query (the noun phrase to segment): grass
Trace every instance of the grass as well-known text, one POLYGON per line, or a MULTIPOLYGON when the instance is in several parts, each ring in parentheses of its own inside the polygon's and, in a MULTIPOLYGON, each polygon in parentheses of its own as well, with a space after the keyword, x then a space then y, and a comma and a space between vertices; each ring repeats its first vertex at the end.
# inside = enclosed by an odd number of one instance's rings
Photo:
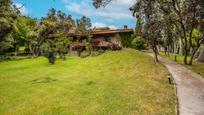
MULTIPOLYGON (((199 74, 204 77, 204 63, 198 62, 199 61, 195 61, 194 60, 193 65, 185 65, 186 67, 199 74)), ((174 61, 174 55, 172 54, 169 55, 171 56, 165 56, 164 52, 160 52, 161 56, 164 57, 169 60, 174 61)), ((181 64, 183 63, 183 56, 181 55, 177 55, 177 61, 180 65, 181 64)), ((189 59, 191 57, 188 57, 188 61, 189 59)))
POLYGON ((162 65, 154 62, 152 58, 141 52, 129 49, 124 49, 126 50, 111 52, 111 51, 97 57, 91 57, 82 59, 77 57, 68 57, 67 61, 58 60, 55 65, 50 65, 45 58, 41 57, 37 59, 29 59, 18 61, 9 61, 0 63, 0 114, 11 115, 13 114, 18 115, 29 115, 33 114, 40 115, 38 114, 52 115, 60 114, 69 115, 78 115, 82 114, 87 115, 152 115, 171 115, 175 114, 175 102, 176 98, 173 86, 168 84, 165 76, 168 74, 167 69, 162 65))

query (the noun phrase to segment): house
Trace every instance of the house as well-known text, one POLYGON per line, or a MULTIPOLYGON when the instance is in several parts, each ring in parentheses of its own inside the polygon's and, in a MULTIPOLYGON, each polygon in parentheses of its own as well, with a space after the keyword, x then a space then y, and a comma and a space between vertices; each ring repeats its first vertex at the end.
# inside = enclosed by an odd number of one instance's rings
MULTIPOLYGON (((91 38, 89 40, 93 48, 100 49, 98 48, 107 49, 111 49, 109 48, 117 49, 121 49, 123 47, 129 47, 131 44, 132 34, 134 33, 133 29, 128 29, 128 27, 126 26, 124 26, 124 29, 111 29, 107 27, 101 28, 93 28, 90 32, 91 38)), ((67 34, 67 36, 72 37, 73 37, 73 40, 71 46, 70 45, 71 50, 75 50, 81 47, 86 47, 86 46, 85 42, 82 41, 86 40, 84 41, 88 40, 88 38, 84 36, 81 36, 80 32, 79 32, 75 29, 71 29, 67 34)))
POLYGON ((125 29, 105 29, 95 28, 97 29, 93 29, 91 32, 92 37, 91 42, 93 47, 100 47, 104 48, 109 47, 113 47, 114 45, 119 48, 121 48, 125 46, 124 42, 123 44, 124 39, 131 39, 131 35, 133 34, 133 29, 123 28, 125 29))

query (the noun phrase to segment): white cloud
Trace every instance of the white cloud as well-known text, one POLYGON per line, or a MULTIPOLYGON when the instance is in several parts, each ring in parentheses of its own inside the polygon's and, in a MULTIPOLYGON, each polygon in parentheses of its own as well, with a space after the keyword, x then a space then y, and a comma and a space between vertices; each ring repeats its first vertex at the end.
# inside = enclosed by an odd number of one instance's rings
POLYGON ((117 28, 113 25, 108 25, 104 23, 100 22, 96 22, 92 24, 92 28, 97 27, 108 27, 112 29, 116 29, 117 28))
POLYGON ((70 2, 70 0, 63 0, 64 3, 66 3, 66 6, 68 10, 79 15, 84 15, 89 17, 92 16, 97 16, 105 18, 116 19, 131 19, 133 18, 131 12, 130 13, 129 8, 133 5, 135 0, 113 0, 113 2, 112 2, 104 8, 95 9, 92 5, 91 0, 82 0, 82 1, 78 3, 79 2, 70 2))
POLYGON ((22 15, 28 15, 30 12, 31 11, 22 4, 20 3, 14 3, 15 6, 16 4, 17 9, 18 7, 22 15))

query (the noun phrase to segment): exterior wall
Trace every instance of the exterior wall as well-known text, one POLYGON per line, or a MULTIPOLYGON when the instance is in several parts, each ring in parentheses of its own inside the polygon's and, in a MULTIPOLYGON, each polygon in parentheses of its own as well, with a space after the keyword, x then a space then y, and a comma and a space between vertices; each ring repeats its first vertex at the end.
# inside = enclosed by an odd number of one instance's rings
POLYGON ((117 33, 118 34, 113 34, 115 35, 111 38, 111 42, 120 46, 121 48, 122 46, 121 36, 117 33))
POLYGON ((99 35, 94 35, 92 39, 92 40, 96 40, 100 42, 100 43, 105 42, 109 42, 110 43, 120 45, 118 46, 122 47, 122 44, 120 35, 117 33, 113 33, 115 34, 111 34, 99 35))

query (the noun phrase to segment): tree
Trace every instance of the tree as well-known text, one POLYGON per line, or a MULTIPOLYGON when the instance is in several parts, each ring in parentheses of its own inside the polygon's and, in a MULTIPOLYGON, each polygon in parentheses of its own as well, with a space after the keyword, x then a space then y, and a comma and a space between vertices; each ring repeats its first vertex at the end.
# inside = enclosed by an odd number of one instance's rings
MULTIPOLYGON (((17 55, 19 47, 20 47, 24 46, 29 48, 30 45, 32 45, 31 42, 32 44, 31 40, 35 40, 37 36, 36 34, 38 33, 35 32, 36 24, 36 20, 28 17, 21 16, 21 18, 20 16, 17 20, 17 24, 16 25, 18 29, 18 31, 16 31, 12 32, 12 36, 14 40, 13 45, 14 48, 16 53, 15 54, 17 55)), ((32 51, 31 47, 29 50, 30 51, 32 51)))
POLYGON ((40 52, 40 48, 44 49, 42 51, 45 57, 47 57, 49 61, 49 63, 54 64, 56 58, 56 54, 57 52, 55 39, 56 39, 55 35, 56 35, 58 25, 57 24, 57 13, 56 13, 57 11, 53 8, 49 9, 49 10, 46 18, 42 18, 42 20, 40 26, 39 32, 37 45, 36 50, 36 52, 37 56, 38 56, 40 52))
POLYGON ((61 35, 61 36, 57 38, 56 45, 56 47, 60 56, 60 59, 66 60, 66 58, 65 54, 67 54, 69 43, 70 45, 70 39, 63 35, 61 35))
POLYGON ((70 42, 70 38, 65 35, 65 33, 75 26, 74 21, 70 15, 67 16, 66 14, 61 11, 57 11, 53 8, 51 8, 48 13, 47 17, 43 18, 40 23, 38 31, 38 38, 37 42, 36 51, 38 51, 38 56, 40 52, 40 51, 48 58, 49 62, 50 63, 54 64, 56 57, 59 53, 60 57, 61 58, 66 59, 65 56, 65 55, 68 51, 68 47, 70 42))
POLYGON ((104 7, 112 1, 113 0, 93 0, 93 5, 97 8, 102 7, 100 6, 104 6, 104 7))
MULTIPOLYGON (((90 40, 91 36, 90 31, 91 23, 91 19, 85 16, 82 16, 80 19, 76 20, 76 25, 78 33, 79 31, 80 39, 83 38, 85 38, 85 40, 83 40, 84 44, 88 44, 86 43, 84 43, 90 40)), ((81 56, 81 53, 84 49, 85 48, 79 45, 77 47, 78 56, 81 56)), ((88 48, 86 49, 88 49, 90 54, 91 54, 91 48, 86 47, 88 48)), ((91 47, 90 44, 87 46, 91 47)))
POLYGON ((91 19, 85 16, 82 16, 81 18, 76 21, 77 29, 81 34, 83 36, 89 37, 90 33, 89 28, 90 30, 91 24, 91 19))
POLYGON ((202 24, 201 18, 202 20, 201 13, 201 7, 199 7, 199 1, 197 0, 184 0, 186 1, 178 0, 173 0, 175 1, 170 1, 169 4, 171 7, 172 11, 174 14, 174 21, 176 22, 175 24, 179 30, 177 31, 180 31, 180 37, 183 45, 184 51, 184 56, 183 63, 186 64, 192 65, 194 57, 201 45, 204 41, 203 33, 204 31, 200 27, 202 24), (190 52, 190 58, 189 62, 187 62, 188 50, 188 46, 189 44, 190 52), (194 34, 196 31, 196 35, 194 34), (199 34, 200 33, 202 34, 199 34))
POLYGON ((145 0, 138 0, 133 10, 133 13, 137 13, 135 14, 140 16, 137 17, 143 17, 144 22, 142 31, 142 35, 145 39, 149 45, 153 52, 155 59, 156 62, 158 62, 158 51, 157 46, 158 46, 160 42, 159 42, 162 37, 162 33, 161 35, 162 30, 161 29, 163 25, 162 24, 161 15, 158 9, 159 7, 159 3, 157 1, 153 0, 149 1, 145 0))
POLYGON ((137 36, 141 36, 142 34, 142 20, 141 16, 137 15, 136 18, 137 18, 137 22, 135 30, 135 35, 137 36))
POLYGON ((15 49, 16 54, 17 56, 18 48, 21 46, 25 46, 29 40, 28 40, 31 33, 34 33, 33 29, 36 25, 36 21, 35 20, 28 17, 22 16, 20 10, 21 7, 17 7, 15 4, 14 6, 10 0, 1 0, 0 3, 0 42, 0 51, 4 51, 4 56, 6 51, 6 50, 10 48, 15 49))
POLYGON ((4 56, 5 54, 7 49, 11 47, 12 47, 13 39, 11 34, 13 31, 17 31, 16 22, 18 15, 14 12, 13 12, 11 8, 12 4, 10 0, 1 0, 0 3, 0 52, 4 51, 4 56))

